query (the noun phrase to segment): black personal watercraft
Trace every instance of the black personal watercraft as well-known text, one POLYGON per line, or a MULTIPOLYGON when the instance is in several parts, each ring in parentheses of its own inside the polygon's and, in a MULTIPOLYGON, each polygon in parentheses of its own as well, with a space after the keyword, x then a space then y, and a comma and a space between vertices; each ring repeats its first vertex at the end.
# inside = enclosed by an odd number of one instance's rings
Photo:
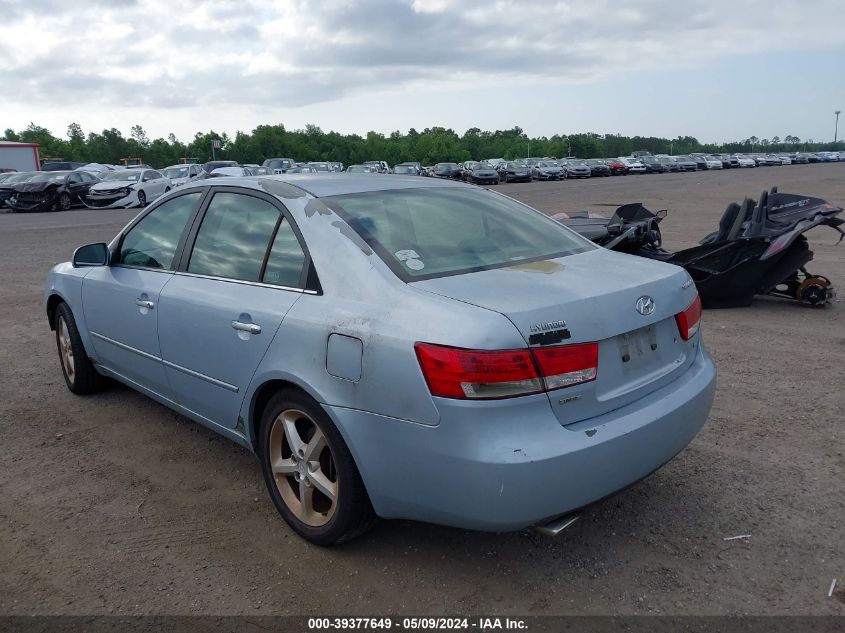
POLYGON ((841 226, 845 221, 837 216, 843 209, 818 198, 778 192, 776 187, 762 193, 758 202, 747 198, 740 204, 731 203, 722 216, 718 230, 708 235, 695 247, 675 252, 664 251, 659 224, 667 215, 666 211, 652 213, 639 202, 620 206, 610 219, 582 212, 551 216, 605 248, 668 262, 684 267, 696 284, 705 308, 748 306, 756 295, 772 295, 793 299, 804 305, 823 306, 834 299, 835 292, 829 278, 808 272, 805 267, 814 257, 804 233, 817 226, 829 226, 840 232, 840 242, 845 235, 841 226))

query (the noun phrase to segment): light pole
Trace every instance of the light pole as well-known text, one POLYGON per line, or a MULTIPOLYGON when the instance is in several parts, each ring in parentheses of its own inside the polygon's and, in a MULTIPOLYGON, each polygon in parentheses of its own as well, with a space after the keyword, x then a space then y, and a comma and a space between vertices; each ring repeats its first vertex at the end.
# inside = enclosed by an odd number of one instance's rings
POLYGON ((838 138, 838 119, 841 112, 841 110, 836 110, 835 113, 836 121, 835 126, 835 130, 834 143, 836 143, 838 138))
POLYGON ((527 158, 530 158, 530 137, 528 140, 528 153, 527 158))

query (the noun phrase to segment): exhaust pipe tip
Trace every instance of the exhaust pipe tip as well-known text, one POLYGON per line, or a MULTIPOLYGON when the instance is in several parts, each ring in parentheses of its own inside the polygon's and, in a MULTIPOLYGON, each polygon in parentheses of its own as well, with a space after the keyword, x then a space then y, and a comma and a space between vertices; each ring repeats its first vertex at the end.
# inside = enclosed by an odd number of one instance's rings
POLYGON ((555 537, 573 525, 581 516, 577 514, 570 515, 566 515, 553 519, 546 524, 535 526, 535 530, 541 534, 550 537, 555 537))

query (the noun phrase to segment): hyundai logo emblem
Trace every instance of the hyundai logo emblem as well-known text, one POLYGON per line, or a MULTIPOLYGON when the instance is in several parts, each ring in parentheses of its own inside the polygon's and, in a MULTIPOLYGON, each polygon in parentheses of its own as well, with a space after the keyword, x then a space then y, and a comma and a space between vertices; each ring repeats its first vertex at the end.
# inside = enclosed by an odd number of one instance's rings
POLYGON ((641 296, 636 303, 636 309, 638 313, 644 316, 649 316, 654 312, 655 308, 655 302, 653 298, 649 296, 641 296))

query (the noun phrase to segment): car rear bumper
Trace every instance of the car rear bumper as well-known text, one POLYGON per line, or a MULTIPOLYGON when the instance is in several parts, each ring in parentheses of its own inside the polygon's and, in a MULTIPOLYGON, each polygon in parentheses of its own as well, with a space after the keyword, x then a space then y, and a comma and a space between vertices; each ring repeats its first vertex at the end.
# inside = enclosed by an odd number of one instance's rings
POLYGON ((708 416, 714 395, 716 371, 712 361, 700 345, 694 362, 682 376, 666 386, 623 408, 565 427, 558 422, 545 394, 501 401, 471 402, 435 398, 442 418, 437 426, 426 426, 355 410, 326 406, 354 455, 376 512, 384 518, 402 518, 488 531, 504 531, 521 529, 576 510, 631 485, 669 461, 695 437, 708 416))

